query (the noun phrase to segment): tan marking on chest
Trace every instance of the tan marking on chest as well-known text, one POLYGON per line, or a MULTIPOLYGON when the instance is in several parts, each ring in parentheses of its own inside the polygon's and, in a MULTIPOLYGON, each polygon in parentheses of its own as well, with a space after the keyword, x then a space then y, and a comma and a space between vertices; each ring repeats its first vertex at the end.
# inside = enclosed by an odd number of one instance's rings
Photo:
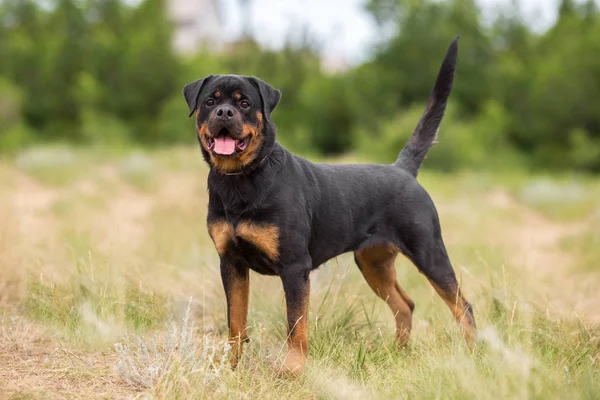
POLYGON ((249 242, 266 254, 270 259, 275 260, 279 257, 279 230, 275 225, 269 224, 255 224, 248 221, 244 221, 237 225, 236 235, 249 242))
POLYGON ((209 233, 215 245, 217 252, 221 255, 223 255, 228 245, 234 238, 234 233, 233 226, 225 221, 221 219, 220 221, 209 223, 208 226, 209 233))
POLYGON ((250 243, 265 254, 272 260, 278 259, 279 255, 279 230, 274 224, 258 224, 248 221, 243 221, 239 223, 235 229, 231 224, 223 220, 208 224, 209 233, 219 254, 223 255, 229 243, 239 237, 250 243))

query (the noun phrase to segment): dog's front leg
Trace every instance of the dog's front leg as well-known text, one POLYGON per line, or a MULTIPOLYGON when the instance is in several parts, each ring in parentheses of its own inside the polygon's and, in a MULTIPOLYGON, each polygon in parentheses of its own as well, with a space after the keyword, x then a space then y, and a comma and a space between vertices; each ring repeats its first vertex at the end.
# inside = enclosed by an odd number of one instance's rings
POLYGON ((249 293, 249 268, 245 265, 237 265, 221 260, 221 276, 226 296, 227 306, 227 314, 229 333, 229 342, 231 346, 230 361, 232 367, 236 368, 243 349, 243 343, 248 340, 247 331, 247 320, 249 293))
POLYGON ((288 345, 288 349, 285 361, 282 367, 283 372, 299 373, 303 370, 308 350, 308 310, 310 286, 309 274, 310 272, 310 266, 302 265, 287 266, 285 271, 281 275, 286 301, 288 328, 288 334, 287 339, 288 345))

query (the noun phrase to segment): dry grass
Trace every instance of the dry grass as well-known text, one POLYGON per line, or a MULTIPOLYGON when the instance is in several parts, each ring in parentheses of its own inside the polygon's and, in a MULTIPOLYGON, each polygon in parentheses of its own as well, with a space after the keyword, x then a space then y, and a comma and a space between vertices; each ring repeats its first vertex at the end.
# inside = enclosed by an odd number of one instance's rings
POLYGON ((39 324, 31 322, 24 318, 14 316, 10 317, 5 314, 2 318, 2 328, 0 334, 0 398, 130 398, 137 393, 134 389, 122 384, 121 379, 112 372, 112 365, 118 361, 115 354, 107 350, 99 351, 85 350, 66 344, 64 337, 58 333, 42 328, 39 324))
POLYGON ((342 256, 311 274, 310 353, 306 374, 298 379, 280 379, 275 372, 285 352, 285 325, 283 293, 278 279, 251 275, 250 343, 236 373, 222 363, 226 331, 225 308, 216 255, 206 231, 206 172, 197 148, 125 155, 90 155, 70 149, 37 149, 11 160, 0 161, 0 344, 0 398, 320 398, 324 399, 437 398, 600 398, 600 274, 598 245, 600 212, 600 180, 549 177, 541 180, 521 175, 506 177, 472 173, 449 176, 423 173, 420 179, 437 203, 449 252, 466 294, 475 307, 481 345, 475 355, 467 351, 447 308, 420 274, 405 259, 397 262, 398 279, 417 304, 410 348, 398 351, 393 342, 393 322, 386 305, 373 295, 348 255, 342 256))
POLYGON ((124 382, 133 387, 144 389, 150 389, 165 386, 172 390, 171 386, 173 382, 190 381, 196 377, 201 380, 203 386, 207 386, 217 379, 224 368, 228 368, 227 356, 230 346, 226 340, 219 344, 215 343, 207 334, 202 339, 195 336, 194 324, 190 319, 192 300, 191 297, 181 324, 172 323, 165 335, 159 336, 155 335, 148 340, 138 336, 134 338, 125 337, 122 343, 115 344, 115 349, 119 357, 116 367, 116 373, 124 382), (176 376, 173 375, 176 370, 176 376))

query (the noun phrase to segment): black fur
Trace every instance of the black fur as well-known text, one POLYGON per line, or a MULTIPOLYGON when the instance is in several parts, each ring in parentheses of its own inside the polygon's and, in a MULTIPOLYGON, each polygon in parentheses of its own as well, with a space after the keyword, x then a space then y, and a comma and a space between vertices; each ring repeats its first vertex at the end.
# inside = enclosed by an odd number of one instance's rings
POLYGON ((200 93, 205 82, 208 82, 214 75, 209 75, 206 77, 198 80, 186 85, 183 90, 184 97, 189 107, 189 113, 188 117, 192 115, 197 108, 198 97, 200 93))
MULTIPOLYGON (((305 286, 310 272, 332 258, 344 253, 381 245, 392 245, 408 257, 427 278, 443 290, 457 286, 456 278, 442 239, 438 216, 434 204, 426 191, 415 179, 421 164, 434 141, 451 91, 457 54, 457 37, 449 48, 432 91, 428 105, 412 137, 400 153, 397 161, 391 165, 344 165, 316 164, 289 152, 275 140, 276 130, 269 116, 280 100, 280 92, 256 78, 240 76, 211 76, 188 85, 184 91, 191 113, 198 109, 197 126, 209 121, 211 113, 203 105, 216 89, 225 94, 239 91, 254 102, 252 110, 242 116, 246 123, 256 123, 253 114, 258 110, 264 114, 263 134, 265 139, 255 159, 234 175, 228 175, 211 168, 208 179, 209 201, 207 223, 226 221, 234 227, 243 221, 250 221, 258 226, 276 226, 280 233, 277 259, 272 259, 250 243, 240 239, 231 241, 221 258, 222 265, 231 264, 239 268, 249 268, 261 274, 280 276, 285 288, 305 286)), ((213 168, 208 149, 202 147, 204 158, 213 168)), ((294 301, 296 291, 291 291, 288 296, 294 301)))

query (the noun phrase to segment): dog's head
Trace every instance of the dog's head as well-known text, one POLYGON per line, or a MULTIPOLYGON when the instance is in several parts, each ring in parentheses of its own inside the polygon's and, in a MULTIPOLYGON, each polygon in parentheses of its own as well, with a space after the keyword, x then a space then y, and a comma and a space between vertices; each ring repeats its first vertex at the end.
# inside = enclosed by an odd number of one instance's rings
POLYGON ((190 111, 189 116, 195 115, 197 135, 205 159, 211 167, 225 173, 232 173, 240 171, 256 162, 260 162, 269 152, 275 142, 275 130, 270 121, 270 115, 281 99, 281 92, 256 77, 233 75, 210 75, 184 86, 183 92, 190 111))

